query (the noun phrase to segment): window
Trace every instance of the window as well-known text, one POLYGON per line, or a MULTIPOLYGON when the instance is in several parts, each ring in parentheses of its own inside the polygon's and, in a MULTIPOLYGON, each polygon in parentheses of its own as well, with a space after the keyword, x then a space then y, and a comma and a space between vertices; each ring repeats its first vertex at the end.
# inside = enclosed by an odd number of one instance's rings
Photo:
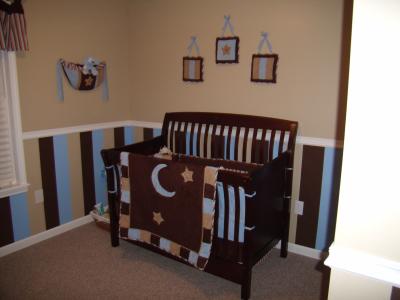
POLYGON ((14 52, 8 52, 0 51, 0 198, 25 191, 27 190, 24 156, 23 149, 20 112, 18 88, 16 64, 16 56, 14 52))

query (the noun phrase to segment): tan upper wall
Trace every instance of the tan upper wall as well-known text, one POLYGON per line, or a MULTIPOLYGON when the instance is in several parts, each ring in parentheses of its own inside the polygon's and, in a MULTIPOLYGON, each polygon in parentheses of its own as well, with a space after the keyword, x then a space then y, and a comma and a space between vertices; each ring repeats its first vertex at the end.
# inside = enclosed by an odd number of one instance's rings
POLYGON ((298 120, 300 124, 300 135, 329 138, 343 138, 342 126, 337 124, 339 96, 339 84, 343 1, 300 0, 264 0, 244 1, 222 0, 187 1, 179 0, 138 0, 131 2, 130 8, 131 46, 132 51, 130 80, 133 93, 133 118, 150 121, 161 121, 165 111, 214 111, 253 114, 298 120), (277 84, 250 83, 251 56, 256 53, 261 31, 268 31, 273 49, 279 56, 277 84), (215 65, 215 39, 221 35, 225 14, 230 14, 236 35, 240 37, 239 64, 225 65, 215 65), (182 81, 182 57, 188 54, 186 48, 192 35, 197 35, 201 54, 205 62, 203 83, 186 83, 182 81), (336 133, 337 126, 340 132, 336 133))
POLYGON ((165 111, 216 111, 253 114, 298 120, 300 124, 300 134, 306 136, 343 139, 343 114, 337 112, 340 101, 339 83, 341 58, 342 0, 334 1, 306 0, 297 1, 285 0, 261 0, 247 1, 225 0, 214 1, 152 0, 119 1, 95 0, 37 0, 24 2, 31 51, 18 56, 18 64, 23 131, 129 119, 161 121, 165 111), (106 104, 101 101, 101 88, 94 91, 82 92, 73 90, 64 78, 65 102, 58 102, 57 97, 55 69, 58 58, 81 63, 88 55, 107 61, 110 99, 106 104), (252 54, 256 53, 261 31, 268 31, 274 52, 279 53, 278 84, 250 83, 250 67, 252 54), (221 33, 225 14, 230 14, 236 33, 240 38, 239 65, 215 65, 215 40, 221 33), (204 82, 199 84, 182 82, 182 57, 187 55, 186 48, 192 35, 198 36, 201 53, 205 60, 204 82))
POLYGON ((129 59, 128 43, 126 39, 129 30, 127 26, 129 20, 127 0, 110 1, 106 0, 30 0, 23 2, 27 21, 30 50, 24 54, 19 54, 17 60, 21 103, 22 122, 23 130, 26 131, 118 120, 125 120, 130 118, 130 100, 131 94, 128 63, 129 59), (65 99, 64 103, 57 101, 56 78, 56 62, 60 58, 73 62, 82 62, 88 55, 107 62, 110 98, 106 104, 101 101, 101 87, 94 91, 80 92, 72 89, 64 78, 64 89, 65 99))

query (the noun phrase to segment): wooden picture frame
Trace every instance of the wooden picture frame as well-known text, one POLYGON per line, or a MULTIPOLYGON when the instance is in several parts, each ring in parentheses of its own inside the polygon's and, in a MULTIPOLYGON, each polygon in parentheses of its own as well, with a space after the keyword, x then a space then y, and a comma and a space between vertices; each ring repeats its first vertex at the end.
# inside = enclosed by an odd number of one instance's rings
POLYGON ((251 81, 255 82, 272 83, 276 83, 277 79, 276 70, 277 70, 278 54, 253 54, 252 58, 251 71, 251 81))
POLYGON ((216 39, 216 62, 217 64, 222 63, 222 64, 229 63, 227 64, 235 63, 239 63, 239 37, 220 37, 216 39))
POLYGON ((183 81, 196 82, 202 82, 203 80, 203 58, 201 57, 193 57, 185 56, 187 57, 183 57, 183 81))

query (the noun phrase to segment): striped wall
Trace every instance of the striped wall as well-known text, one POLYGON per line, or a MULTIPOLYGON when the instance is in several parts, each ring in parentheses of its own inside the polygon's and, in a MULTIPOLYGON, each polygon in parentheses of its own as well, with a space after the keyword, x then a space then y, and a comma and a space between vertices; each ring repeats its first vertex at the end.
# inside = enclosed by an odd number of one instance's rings
POLYGON ((27 178, 30 185, 28 192, 0 199, 0 247, 30 236, 69 222, 88 214, 96 203, 107 203, 106 180, 104 167, 100 153, 101 149, 121 146, 146 139, 152 138, 161 134, 160 129, 141 128, 130 126, 95 130, 69 134, 65 134, 26 140, 24 144, 26 160, 27 178), (43 202, 37 201, 38 198, 42 198, 43 202))
POLYGON ((304 145, 302 153, 301 176, 298 199, 304 203, 303 215, 298 215, 296 232, 295 243, 300 245, 325 251, 333 241, 338 202, 342 155, 342 149, 335 148, 304 145))
MULTIPOLYGON (((56 132, 52 137, 42 134, 25 136, 24 146, 25 150, 27 176, 30 186, 27 193, 0 199, 0 247, 82 217, 90 212, 95 204, 107 202, 106 181, 104 167, 100 154, 101 149, 121 146, 149 139, 161 134, 161 129, 140 126, 122 126, 111 128, 102 128, 89 131, 56 132)), ((296 149, 290 236, 290 242, 320 250, 326 250, 333 239, 336 215, 342 153, 342 148, 297 144, 296 149), (303 215, 295 215, 295 200, 304 201, 303 215)))

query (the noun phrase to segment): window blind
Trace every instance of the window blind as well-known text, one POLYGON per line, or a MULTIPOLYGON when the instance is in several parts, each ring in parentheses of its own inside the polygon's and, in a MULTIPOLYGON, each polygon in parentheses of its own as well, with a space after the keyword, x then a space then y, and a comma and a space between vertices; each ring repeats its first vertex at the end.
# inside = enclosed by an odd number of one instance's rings
POLYGON ((9 101, 9 95, 7 83, 6 79, 7 77, 5 62, 4 52, 0 51, 0 189, 10 187, 17 183, 14 158, 12 129, 10 104, 9 101))

